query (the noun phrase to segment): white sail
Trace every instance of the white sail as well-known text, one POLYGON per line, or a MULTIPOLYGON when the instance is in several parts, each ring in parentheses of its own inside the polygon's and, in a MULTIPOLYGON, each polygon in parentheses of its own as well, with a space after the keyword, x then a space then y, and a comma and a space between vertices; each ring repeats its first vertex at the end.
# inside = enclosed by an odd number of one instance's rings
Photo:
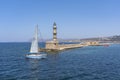
POLYGON ((38 49, 39 51, 38 40, 38 26, 36 26, 35 32, 32 42, 31 46, 30 53, 38 53, 39 52, 38 49))

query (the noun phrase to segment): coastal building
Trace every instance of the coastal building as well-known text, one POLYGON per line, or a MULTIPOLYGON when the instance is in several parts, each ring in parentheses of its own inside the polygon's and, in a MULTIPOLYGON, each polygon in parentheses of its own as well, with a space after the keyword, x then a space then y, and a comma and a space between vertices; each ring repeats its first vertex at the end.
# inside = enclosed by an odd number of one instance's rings
POLYGON ((101 44, 97 41, 89 41, 84 43, 87 45, 90 45, 93 46, 91 45, 96 46, 94 45, 99 45, 101 44))

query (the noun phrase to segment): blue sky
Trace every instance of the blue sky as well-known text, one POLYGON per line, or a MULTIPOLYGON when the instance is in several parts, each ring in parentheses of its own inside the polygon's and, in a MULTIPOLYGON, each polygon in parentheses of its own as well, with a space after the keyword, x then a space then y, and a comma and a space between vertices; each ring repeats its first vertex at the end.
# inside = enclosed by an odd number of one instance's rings
POLYGON ((77 39, 93 37, 100 37, 116 35, 120 35, 120 0, 0 0, 0 42, 13 42, 28 41, 32 38, 34 31, 35 25, 39 24, 38 25, 43 37, 43 39, 47 39, 52 38, 52 28, 53 22, 56 22, 57 23, 58 31, 58 38, 69 39, 77 39))

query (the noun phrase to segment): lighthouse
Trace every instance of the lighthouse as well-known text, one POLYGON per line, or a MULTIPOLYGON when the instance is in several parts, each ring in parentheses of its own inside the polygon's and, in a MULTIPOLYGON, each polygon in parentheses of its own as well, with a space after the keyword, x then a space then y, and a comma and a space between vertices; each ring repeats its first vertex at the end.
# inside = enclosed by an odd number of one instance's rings
POLYGON ((53 24, 53 40, 51 41, 47 41, 46 44, 46 49, 52 50, 56 50, 59 49, 59 43, 57 39, 57 27, 55 21, 53 24))
POLYGON ((53 41, 56 42, 57 40, 57 27, 55 22, 54 21, 53 28, 53 41))

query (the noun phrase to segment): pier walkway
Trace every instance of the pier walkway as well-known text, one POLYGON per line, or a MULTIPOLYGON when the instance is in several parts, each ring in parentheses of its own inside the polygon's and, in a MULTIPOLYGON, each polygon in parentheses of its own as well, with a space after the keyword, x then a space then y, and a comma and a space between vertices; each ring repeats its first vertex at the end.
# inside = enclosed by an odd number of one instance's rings
POLYGON ((88 46, 87 44, 63 44, 58 46, 58 50, 63 50, 67 49, 78 48, 88 46))

